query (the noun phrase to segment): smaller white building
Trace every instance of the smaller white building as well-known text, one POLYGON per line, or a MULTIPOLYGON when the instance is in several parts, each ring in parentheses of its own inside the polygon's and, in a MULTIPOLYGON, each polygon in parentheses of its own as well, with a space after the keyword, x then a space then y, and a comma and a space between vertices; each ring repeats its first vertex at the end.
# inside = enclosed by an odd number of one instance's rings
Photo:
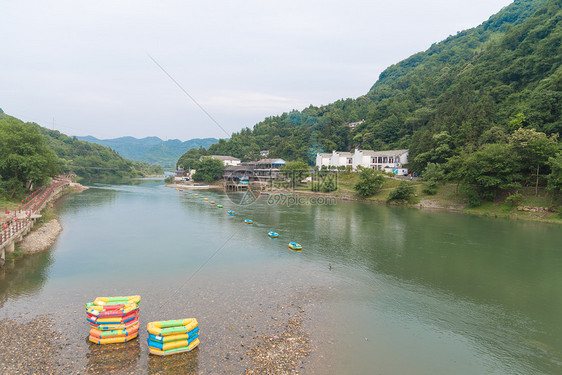
POLYGON ((328 153, 317 153, 316 160, 316 166, 320 167, 318 168, 326 167, 330 167, 332 154, 328 153))
POLYGON ((241 160, 237 158, 231 156, 215 155, 211 155, 210 158, 216 159, 222 161, 225 167, 226 166, 236 166, 240 165, 241 160))

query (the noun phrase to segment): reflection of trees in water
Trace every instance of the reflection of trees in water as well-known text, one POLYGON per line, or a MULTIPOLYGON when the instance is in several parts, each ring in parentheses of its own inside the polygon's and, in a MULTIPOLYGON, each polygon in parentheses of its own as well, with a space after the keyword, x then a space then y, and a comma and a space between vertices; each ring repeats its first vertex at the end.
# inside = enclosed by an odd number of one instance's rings
POLYGON ((86 337, 89 347, 89 353, 86 355, 88 359, 87 370, 88 374, 105 374, 117 372, 120 373, 135 373, 140 356, 140 340, 137 338, 125 343, 110 344, 102 345, 91 343, 86 337))
POLYGON ((0 309, 8 299, 12 297, 16 297, 20 295, 35 295, 41 290, 48 277, 48 269, 53 262, 53 258, 50 251, 46 251, 38 254, 32 254, 26 255, 21 258, 14 260, 8 260, 4 266, 0 267, 0 309))
POLYGON ((153 355, 149 355, 149 359, 148 364, 149 374, 168 374, 187 375, 198 374, 198 353, 199 349, 195 348, 190 352, 181 353, 163 357, 153 355))
POLYGON ((84 191, 78 194, 74 194, 64 197, 64 200, 59 201, 57 205, 58 212, 63 215, 68 214, 77 214, 84 210, 85 207, 99 207, 113 203, 121 193, 121 191, 108 189, 98 189, 94 187, 84 191))

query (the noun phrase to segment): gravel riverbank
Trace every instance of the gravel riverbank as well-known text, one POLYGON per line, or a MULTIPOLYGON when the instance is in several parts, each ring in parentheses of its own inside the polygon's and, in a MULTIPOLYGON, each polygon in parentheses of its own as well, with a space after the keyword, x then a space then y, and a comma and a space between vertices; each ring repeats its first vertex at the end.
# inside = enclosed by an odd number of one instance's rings
POLYGON ((33 253, 43 251, 49 248, 55 241, 62 229, 61 225, 57 219, 54 219, 34 229, 17 245, 25 253, 33 253))

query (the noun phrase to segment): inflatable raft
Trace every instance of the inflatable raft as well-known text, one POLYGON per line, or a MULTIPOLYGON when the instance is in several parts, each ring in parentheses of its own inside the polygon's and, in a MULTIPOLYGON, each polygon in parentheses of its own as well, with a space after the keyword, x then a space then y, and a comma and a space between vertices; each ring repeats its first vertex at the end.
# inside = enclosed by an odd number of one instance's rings
POLYGON ((139 322, 139 306, 141 297, 137 295, 133 296, 107 297, 98 297, 92 302, 86 304, 87 320, 90 326, 89 341, 99 344, 123 343, 132 340, 138 336, 139 322))
POLYGON ((253 225, 254 224, 253 220, 247 219, 245 219, 244 222, 245 223, 249 225, 253 225))
POLYGON ((269 231, 268 234, 269 237, 274 238, 279 238, 279 234, 278 233, 273 231, 269 231))
MULTIPOLYGON (((129 296, 107 297, 98 297, 90 304, 95 306, 116 305, 122 305, 130 303, 134 303, 138 306, 140 303, 141 298, 140 295, 132 295, 134 296, 129 296)), ((88 304, 85 305, 88 307, 88 304)))
POLYGON ((229 210, 228 213, 229 215, 234 216, 235 215, 235 211, 229 210))
POLYGON ((197 319, 191 319, 187 319, 151 322, 147 324, 149 352, 155 355, 165 356, 185 352, 190 351, 199 345, 199 331, 197 319))
POLYGON ((217 207, 218 208, 223 208, 223 205, 222 204, 218 204, 217 207))
POLYGON ((302 246, 299 244, 295 242, 290 242, 288 246, 289 246, 289 248, 295 251, 300 251, 302 250, 302 246))

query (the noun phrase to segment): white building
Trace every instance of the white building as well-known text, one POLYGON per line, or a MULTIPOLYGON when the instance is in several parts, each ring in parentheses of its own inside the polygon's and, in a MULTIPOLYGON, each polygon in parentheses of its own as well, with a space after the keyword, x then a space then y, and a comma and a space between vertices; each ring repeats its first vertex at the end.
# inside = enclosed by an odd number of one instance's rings
POLYGON ((344 167, 351 166, 355 171, 360 166, 364 168, 368 168, 376 170, 382 170, 400 175, 409 173, 403 166, 408 163, 408 150, 391 150, 383 151, 361 150, 356 149, 354 153, 333 151, 333 154, 317 153, 316 162, 316 166, 320 168, 324 166, 329 168, 334 167, 344 167))
POLYGON ((211 158, 219 160, 223 162, 224 166, 235 166, 240 165, 241 160, 237 158, 231 156, 215 155, 210 155, 211 158))
POLYGON ((316 165, 320 168, 324 167, 322 166, 330 167, 332 154, 328 153, 317 153, 316 160, 316 165))
POLYGON ((330 165, 333 166, 349 166, 353 167, 353 154, 349 152, 339 152, 333 151, 330 161, 330 165))

